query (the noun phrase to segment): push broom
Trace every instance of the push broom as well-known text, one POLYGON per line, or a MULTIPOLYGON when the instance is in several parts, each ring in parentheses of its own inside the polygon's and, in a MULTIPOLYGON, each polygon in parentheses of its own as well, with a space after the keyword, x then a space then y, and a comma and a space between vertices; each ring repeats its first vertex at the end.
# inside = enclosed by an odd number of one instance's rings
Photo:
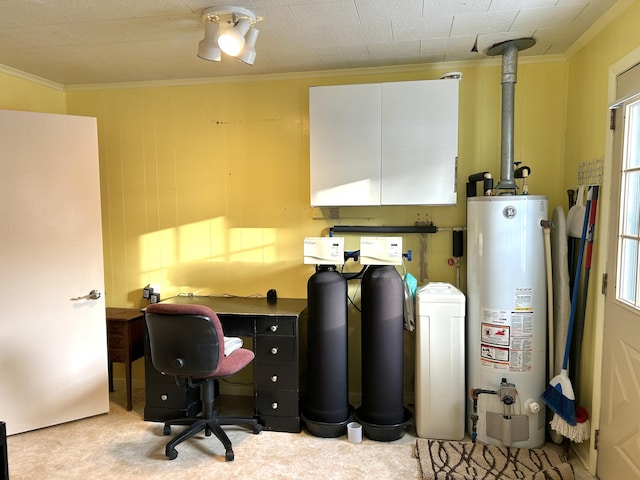
POLYGON ((572 427, 576 425, 576 417, 575 396, 571 382, 568 375, 568 365, 573 331, 576 315, 578 299, 578 290, 577 285, 580 279, 587 229, 589 221, 589 213, 591 202, 591 197, 589 194, 586 204, 586 213, 584 216, 582 232, 573 290, 568 328, 563 361, 561 372, 550 380, 549 384, 543 393, 542 398, 550 409, 570 426, 572 427))

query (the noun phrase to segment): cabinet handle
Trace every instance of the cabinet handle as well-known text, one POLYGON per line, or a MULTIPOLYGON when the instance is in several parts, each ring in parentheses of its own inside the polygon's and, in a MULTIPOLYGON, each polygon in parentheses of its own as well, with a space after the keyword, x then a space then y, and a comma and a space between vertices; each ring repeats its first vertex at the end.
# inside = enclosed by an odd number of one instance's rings
POLYGON ((273 402, 271 406, 273 410, 277 410, 278 406, 278 403, 277 402, 273 402))
POLYGON ((278 329, 278 326, 276 325, 272 325, 270 328, 271 331, 275 333, 278 329))
POLYGON ((272 347, 271 350, 270 350, 273 355, 276 355, 278 352, 278 348, 276 347, 272 347))
POLYGON ((276 375, 272 375, 271 377, 271 381, 274 383, 276 383, 278 380, 278 376, 276 375))
POLYGON ((166 401, 168 398, 169 397, 165 394, 162 394, 160 398, 161 398, 162 401, 166 401))

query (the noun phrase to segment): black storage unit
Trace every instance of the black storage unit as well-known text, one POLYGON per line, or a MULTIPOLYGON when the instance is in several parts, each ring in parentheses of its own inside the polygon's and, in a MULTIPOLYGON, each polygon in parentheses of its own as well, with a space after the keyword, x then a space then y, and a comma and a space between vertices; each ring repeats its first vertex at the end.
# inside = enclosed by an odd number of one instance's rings
POLYGON ((362 424, 365 436, 373 440, 392 441, 402 437, 412 417, 410 413, 403 405, 403 374, 404 290, 403 281, 394 266, 368 266, 362 281, 362 335, 361 339, 362 377, 362 405, 356 412, 356 419, 362 424))
POLYGON ((1 471, 0 480, 8 480, 8 452, 7 441, 6 426, 5 422, 0 422, 0 465, 1 471))
MULTIPOLYGON (((274 300, 253 297, 176 296, 162 302, 205 305, 213 309, 217 314, 223 326, 225 337, 252 337, 255 356, 253 364, 254 413, 259 419, 265 430, 292 432, 301 432, 300 404, 300 352, 298 344, 299 326, 307 306, 306 299, 279 298, 274 300)), ((200 410, 199 388, 177 387, 173 378, 165 376, 156 371, 151 362, 147 345, 145 355, 145 371, 146 403, 144 413, 144 420, 161 422, 172 418, 196 415, 200 410)))
POLYGON ((266 430, 300 432, 298 348, 297 318, 273 316, 255 318, 255 361, 254 379, 255 405, 256 413, 266 430))
POLYGON ((321 264, 307 282, 308 314, 306 388, 304 402, 303 419, 309 432, 314 435, 324 437, 336 437, 346 434, 346 424, 351 420, 351 410, 348 399, 348 332, 347 309, 347 281, 333 266, 321 264))

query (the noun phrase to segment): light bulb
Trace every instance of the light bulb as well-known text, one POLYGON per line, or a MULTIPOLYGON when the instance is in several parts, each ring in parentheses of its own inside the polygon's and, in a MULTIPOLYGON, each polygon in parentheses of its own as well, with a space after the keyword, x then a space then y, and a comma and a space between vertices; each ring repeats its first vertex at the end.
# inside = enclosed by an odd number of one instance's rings
POLYGON ((241 19, 235 27, 229 27, 222 30, 218 37, 218 44, 222 51, 231 56, 237 56, 241 51, 244 46, 245 42, 244 36, 250 28, 250 22, 246 19, 241 19))

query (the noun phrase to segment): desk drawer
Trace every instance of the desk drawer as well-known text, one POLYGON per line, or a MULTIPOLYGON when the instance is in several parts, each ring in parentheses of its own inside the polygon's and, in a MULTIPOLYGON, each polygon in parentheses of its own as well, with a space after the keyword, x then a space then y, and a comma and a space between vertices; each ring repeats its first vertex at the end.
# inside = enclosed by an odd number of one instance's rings
POLYGON ((113 348, 109 345, 108 353, 108 357, 110 362, 116 362, 125 363, 127 359, 127 351, 124 349, 119 349, 113 348))
POLYGON ((125 323, 117 321, 110 321, 108 322, 107 323, 107 333, 110 335, 123 335, 125 331, 126 326, 125 323))
POLYGON ((291 363, 297 361, 297 346, 295 337, 285 337, 265 335, 256 335, 255 346, 256 364, 277 363, 291 363))
POLYGON ((296 390, 258 390, 256 394, 256 408, 258 416, 276 416, 293 417, 298 416, 298 396, 296 390))
POLYGON ((259 418, 265 430, 270 431, 300 433, 301 429, 300 416, 288 417, 261 415, 259 418))
POLYGON ((255 383, 258 390, 271 389, 297 389, 297 376, 293 365, 285 364, 256 364, 254 370, 255 383))
POLYGON ((161 383, 163 384, 146 385, 146 404, 159 408, 174 409, 179 409, 184 408, 185 404, 189 404, 195 401, 199 400, 200 395, 199 388, 192 388, 179 386, 174 383, 161 383))
POLYGON ((107 342, 108 346, 109 349, 116 348, 123 348, 127 345, 126 344, 124 336, 120 336, 111 334, 109 334, 107 338, 107 342))
POLYGON ((295 334, 296 318, 288 317, 266 316, 268 317, 258 317, 256 323, 256 335, 271 335, 294 336, 295 334))

